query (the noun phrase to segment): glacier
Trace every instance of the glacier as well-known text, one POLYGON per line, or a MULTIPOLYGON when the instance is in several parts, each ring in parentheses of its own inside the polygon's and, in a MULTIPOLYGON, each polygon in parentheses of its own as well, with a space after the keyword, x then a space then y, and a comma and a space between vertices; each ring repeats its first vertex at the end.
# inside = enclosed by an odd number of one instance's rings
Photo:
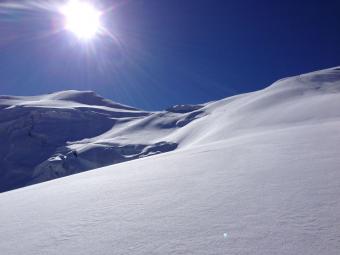
POLYGON ((283 79, 262 90, 199 105, 179 105, 160 112, 148 112, 106 100, 91 92, 69 91, 34 97, 22 97, 0 96, 1 185, 12 182, 5 190, 35 184, 0 194, 0 249, 3 254, 250 254, 316 254, 337 255, 340 249, 340 156, 340 67, 328 69, 283 79))

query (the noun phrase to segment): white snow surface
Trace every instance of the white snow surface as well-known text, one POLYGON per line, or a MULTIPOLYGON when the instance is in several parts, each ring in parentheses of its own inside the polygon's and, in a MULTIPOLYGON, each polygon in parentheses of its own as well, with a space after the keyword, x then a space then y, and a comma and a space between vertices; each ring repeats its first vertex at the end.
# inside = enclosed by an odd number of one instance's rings
MULTIPOLYGON (((127 112, 129 116, 121 115, 118 123, 102 132, 82 141, 71 142, 67 146, 76 151, 91 151, 91 147, 125 148, 124 157, 138 152, 142 158, 89 171, 7 192, 0 194, 0 250, 2 254, 197 254, 315 254, 338 255, 340 247, 340 68, 333 68, 281 80, 264 90, 232 97, 198 106, 178 106, 163 112, 149 113, 116 104, 96 103, 97 107, 110 107, 105 112, 127 112), (172 150, 173 151, 149 157, 144 156, 172 150), (165 151, 163 147, 171 146, 165 151)), ((25 99, 10 97, 5 109, 26 106, 37 99, 25 99)), ((38 110, 43 107, 52 108, 46 97, 46 102, 33 103, 38 110)), ((56 155, 49 161, 62 161, 63 155, 56 155)), ((82 160, 92 159, 89 152, 82 160)), ((76 102, 71 100, 73 104, 84 104, 84 100, 76 102)), ((57 98, 54 108, 60 103, 57 98)), ((78 109, 78 105, 69 108, 78 109)))

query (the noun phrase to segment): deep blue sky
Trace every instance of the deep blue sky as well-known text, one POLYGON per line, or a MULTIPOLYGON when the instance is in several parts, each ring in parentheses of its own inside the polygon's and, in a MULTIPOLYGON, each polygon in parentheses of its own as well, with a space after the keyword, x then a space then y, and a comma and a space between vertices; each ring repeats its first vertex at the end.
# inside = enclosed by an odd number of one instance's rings
POLYGON ((115 6, 104 18, 105 24, 119 40, 119 43, 107 38, 102 38, 92 42, 91 49, 73 36, 65 32, 47 36, 60 23, 60 17, 46 11, 0 10, 0 94, 31 95, 69 89, 94 90, 103 96, 119 102, 146 109, 163 109, 171 105, 183 103, 199 103, 218 99, 235 94, 261 89, 280 78, 329 67, 340 65, 340 0, 318 1, 295 1, 195 0, 144 0, 114 1, 104 0, 97 4, 104 8, 115 6))

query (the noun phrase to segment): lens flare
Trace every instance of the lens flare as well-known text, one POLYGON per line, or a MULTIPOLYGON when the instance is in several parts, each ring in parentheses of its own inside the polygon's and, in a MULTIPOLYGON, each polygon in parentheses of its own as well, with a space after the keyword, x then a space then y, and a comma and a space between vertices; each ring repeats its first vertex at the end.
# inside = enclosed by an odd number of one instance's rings
POLYGON ((94 6, 87 2, 76 0, 72 0, 61 7, 60 12, 64 15, 65 19, 65 29, 73 33, 80 39, 87 40, 92 38, 96 36, 100 32, 101 24, 100 20, 101 12, 97 10, 94 6))

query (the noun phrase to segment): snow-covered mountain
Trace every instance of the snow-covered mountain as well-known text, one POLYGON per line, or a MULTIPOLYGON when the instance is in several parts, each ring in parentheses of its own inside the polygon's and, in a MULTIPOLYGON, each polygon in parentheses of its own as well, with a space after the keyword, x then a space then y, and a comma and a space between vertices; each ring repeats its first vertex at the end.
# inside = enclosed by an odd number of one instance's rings
POLYGON ((47 95, 28 97, 0 96, 0 137, 3 142, 0 146, 0 191, 4 191, 96 168, 173 150, 177 148, 178 144, 166 138, 170 134, 186 125, 205 112, 199 110, 203 106, 193 105, 178 105, 161 112, 148 112, 112 102, 102 98, 93 92, 85 91, 64 91, 47 95))
MULTIPOLYGON (((114 103, 98 96, 92 92, 66 91, 40 96, 24 97, 0 96, 0 138, 2 142, 0 146, 0 191, 11 189, 32 183, 34 179, 46 180, 104 165, 99 162, 105 161, 105 155, 102 155, 102 160, 94 163, 90 158, 84 163, 82 159, 82 151, 77 159, 77 150, 71 148, 75 142, 86 143, 83 139, 97 136, 103 134, 117 125, 150 114, 130 107, 114 103)), ((113 163, 117 158, 106 163, 113 163)), ((112 152, 112 159, 116 156, 112 152)))
POLYGON ((264 90, 232 97, 202 105, 186 105, 176 106, 162 112, 146 112, 105 100, 90 92, 69 91, 34 97, 1 97, 0 123, 0 137, 3 142, 0 148, 1 186, 5 190, 107 165, 102 168, 0 194, 0 225, 0 250, 6 254, 318 254, 337 255, 340 249, 340 68, 333 68, 280 80, 264 90), (114 165, 113 164, 133 159, 137 160, 114 165))

